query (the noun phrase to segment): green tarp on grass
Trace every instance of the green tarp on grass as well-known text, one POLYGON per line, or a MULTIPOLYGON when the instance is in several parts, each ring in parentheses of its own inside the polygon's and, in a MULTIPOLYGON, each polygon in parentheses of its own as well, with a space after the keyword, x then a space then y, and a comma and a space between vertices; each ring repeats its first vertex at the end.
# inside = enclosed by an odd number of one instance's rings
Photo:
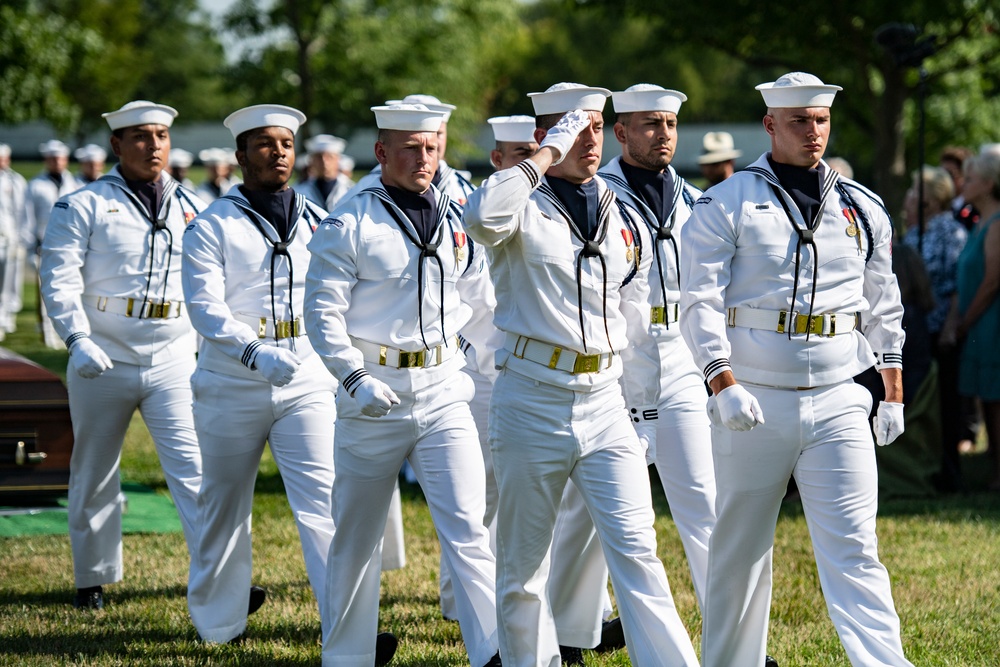
MULTIPOLYGON (((170 497, 143 485, 134 483, 122 483, 122 490, 127 500, 127 510, 122 518, 122 533, 164 533, 181 531, 180 519, 170 497)), ((0 506, 0 538, 34 535, 68 534, 67 500, 64 496, 55 504, 47 506, 0 506)))

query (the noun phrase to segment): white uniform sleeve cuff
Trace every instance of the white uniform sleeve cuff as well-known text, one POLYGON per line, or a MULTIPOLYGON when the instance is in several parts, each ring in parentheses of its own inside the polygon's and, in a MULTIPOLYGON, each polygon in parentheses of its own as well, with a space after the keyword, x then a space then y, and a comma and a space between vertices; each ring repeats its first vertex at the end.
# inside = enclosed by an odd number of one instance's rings
POLYGON ((710 383, 712 379, 726 371, 731 371, 732 369, 731 365, 728 359, 716 359, 707 365, 704 370, 705 380, 710 383))
POLYGON ((878 370, 893 368, 902 369, 902 353, 897 351, 898 352, 889 352, 875 353, 875 368, 878 370))
POLYGON ((538 166, 532 160, 524 160, 513 167, 520 169, 524 177, 527 181, 530 190, 535 190, 540 183, 542 174, 538 166))

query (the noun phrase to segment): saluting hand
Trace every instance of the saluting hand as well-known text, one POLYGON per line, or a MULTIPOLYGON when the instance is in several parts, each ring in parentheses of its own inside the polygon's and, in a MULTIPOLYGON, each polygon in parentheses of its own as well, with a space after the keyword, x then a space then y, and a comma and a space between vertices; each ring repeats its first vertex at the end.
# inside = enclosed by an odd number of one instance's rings
POLYGON ((390 387, 376 378, 366 375, 361 382, 355 389, 353 396, 358 403, 363 414, 370 417, 381 417, 386 415, 393 405, 399 404, 400 400, 390 387))
POLYGON ((574 144, 579 134, 593 122, 588 112, 577 109, 564 114, 555 126, 549 129, 539 148, 549 147, 557 151, 558 155, 551 163, 552 167, 562 162, 574 144))
POLYGON ((734 384, 727 387, 709 399, 708 406, 708 412, 713 424, 720 425, 735 431, 748 431, 758 424, 764 424, 764 417, 757 399, 739 384, 734 384))

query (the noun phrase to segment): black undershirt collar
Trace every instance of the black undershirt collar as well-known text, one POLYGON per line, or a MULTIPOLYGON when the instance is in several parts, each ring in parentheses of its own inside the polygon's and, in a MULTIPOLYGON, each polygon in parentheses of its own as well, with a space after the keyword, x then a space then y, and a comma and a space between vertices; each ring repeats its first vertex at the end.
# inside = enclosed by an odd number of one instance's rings
POLYGON ((125 181, 128 187, 143 204, 151 216, 153 220, 158 218, 162 202, 164 186, 161 178, 151 182, 130 180, 126 178, 125 181))
POLYGON ((571 217, 587 240, 594 240, 599 225, 598 216, 598 188, 596 179, 591 179, 587 182, 582 184, 576 184, 557 177, 547 176, 546 180, 560 201, 568 211, 571 217))
POLYGON ((655 171, 631 165, 621 160, 620 165, 628 183, 632 189, 652 211, 661 226, 666 223, 671 212, 674 196, 674 180, 669 170, 655 171))
POLYGON ((792 198, 803 217, 807 226, 811 228, 813 220, 820 208, 821 177, 818 168, 801 167, 775 162, 769 154, 768 162, 783 188, 792 198))
POLYGON ((396 187, 383 184, 387 192, 395 203, 404 213, 414 226, 422 243, 426 244, 431 242, 436 228, 438 213, 438 207, 431 188, 427 189, 424 193, 417 193, 396 187))
POLYGON ((272 192, 248 189, 245 185, 239 185, 239 190, 247 199, 252 209, 271 224, 277 232, 281 241, 287 242, 295 203, 295 191, 289 188, 276 192, 272 192))

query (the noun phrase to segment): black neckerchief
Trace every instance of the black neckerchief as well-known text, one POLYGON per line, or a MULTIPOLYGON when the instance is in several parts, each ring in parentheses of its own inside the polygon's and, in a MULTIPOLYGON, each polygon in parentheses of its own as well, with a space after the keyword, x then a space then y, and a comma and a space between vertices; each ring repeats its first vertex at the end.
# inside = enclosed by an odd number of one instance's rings
MULTIPOLYGON (((790 308, 791 323, 788 329, 789 341, 795 328, 795 302, 799 285, 799 270, 803 243, 811 246, 813 251, 813 273, 808 317, 811 322, 818 277, 818 249, 815 242, 814 233, 822 218, 821 182, 819 169, 799 167, 777 162, 768 153, 767 160, 782 188, 789 194, 806 223, 806 228, 801 228, 796 224, 786 201, 780 189, 772 183, 771 188, 774 195, 780 203, 797 234, 794 282, 790 308)), ((806 340, 810 337, 812 327, 807 327, 806 340)))
POLYGON ((239 185, 239 190, 245 196, 251 207, 274 227, 278 234, 281 241, 288 242, 288 234, 295 204, 295 193, 290 187, 278 192, 271 192, 247 189, 244 185, 239 185))
POLYGON ((336 184, 336 179, 328 179, 320 177, 315 179, 315 185, 320 195, 321 201, 325 202, 330 195, 336 184))
POLYGON ((800 167, 777 162, 769 155, 767 159, 772 170, 783 188, 792 198, 803 217, 809 227, 813 228, 813 221, 819 211, 821 202, 821 178, 819 170, 815 168, 800 167))
POLYGON ((557 177, 547 177, 547 180, 553 191, 576 223, 586 240, 594 240, 599 223, 598 218, 598 189, 596 180, 592 179, 583 184, 575 184, 557 177))
POLYGON ((56 188, 61 188, 63 183, 64 178, 62 172, 47 172, 47 177, 58 187, 56 188))
POLYGON ((125 179, 127 186, 145 206, 152 220, 158 218, 162 203, 163 191, 163 180, 157 177, 157 180, 150 182, 125 179))
MULTIPOLYGON (((434 225, 430 232, 434 235, 424 241, 421 228, 400 207, 388 191, 390 187, 380 181, 379 186, 366 189, 362 193, 370 193, 381 200, 386 210, 394 220, 401 231, 414 246, 419 249, 417 282, 418 286, 418 323, 424 348, 430 350, 424 333, 423 318, 424 260, 433 258, 437 263, 441 275, 440 294, 440 317, 441 333, 445 346, 448 345, 445 327, 445 316, 444 312, 445 296, 444 288, 445 274, 443 263, 437 251, 444 239, 445 221, 451 206, 449 197, 443 193, 439 194, 441 200, 440 207, 434 199, 433 188, 429 188, 425 193, 415 195, 420 198, 429 197, 434 203, 434 225), (405 223, 408 219, 420 235, 414 236, 405 223)), ((395 187, 391 189, 401 192, 406 192, 395 187)))
POLYGON ((582 185, 572 184, 562 179, 547 176, 538 190, 552 201, 568 220, 571 233, 584 245, 576 256, 576 278, 578 290, 578 315, 584 352, 587 348, 583 311, 582 265, 584 259, 599 258, 602 269, 602 293, 603 317, 609 348, 613 351, 607 320, 607 264, 599 245, 606 239, 610 222, 610 209, 615 200, 614 194, 607 187, 601 197, 595 178, 582 185), (557 188, 563 191, 566 196, 567 202, 562 199, 557 188), (572 210, 570 206, 575 206, 576 212, 572 210))
POLYGON ((422 193, 417 193, 385 184, 385 189, 397 206, 409 219, 418 233, 420 240, 425 244, 430 243, 436 230, 438 214, 437 203, 430 188, 422 193))
MULTIPOLYGON (((284 256, 288 264, 288 305, 290 322, 295 322, 294 303, 294 264, 288 248, 294 240, 298 229, 298 219, 308 217, 308 205, 303 197, 295 193, 290 187, 278 193, 266 193, 250 191, 243 184, 237 188, 245 200, 229 193, 221 198, 228 200, 241 210, 258 231, 272 250, 270 258, 269 271, 270 291, 272 314, 276 341, 278 332, 274 282, 275 267, 278 256, 284 256), (286 222, 286 234, 275 240, 271 238, 261 221, 267 222, 275 227, 275 232, 281 232, 272 221, 257 210, 247 194, 255 196, 266 194, 278 202, 284 197, 290 197, 291 206, 286 222)), ((292 336, 290 343, 294 350, 295 340, 292 336)))
MULTIPOLYGON (((655 225, 651 225, 656 234, 653 245, 665 313, 668 301, 661 248, 661 242, 669 241, 672 249, 678 276, 680 271, 679 247, 673 232, 676 219, 677 196, 673 177, 669 169, 658 172, 631 165, 620 159, 619 164, 632 191, 645 203, 656 218, 655 225)), ((664 317, 665 328, 669 329, 669 321, 664 317)), ((683 181, 679 187, 683 189, 683 181)))

